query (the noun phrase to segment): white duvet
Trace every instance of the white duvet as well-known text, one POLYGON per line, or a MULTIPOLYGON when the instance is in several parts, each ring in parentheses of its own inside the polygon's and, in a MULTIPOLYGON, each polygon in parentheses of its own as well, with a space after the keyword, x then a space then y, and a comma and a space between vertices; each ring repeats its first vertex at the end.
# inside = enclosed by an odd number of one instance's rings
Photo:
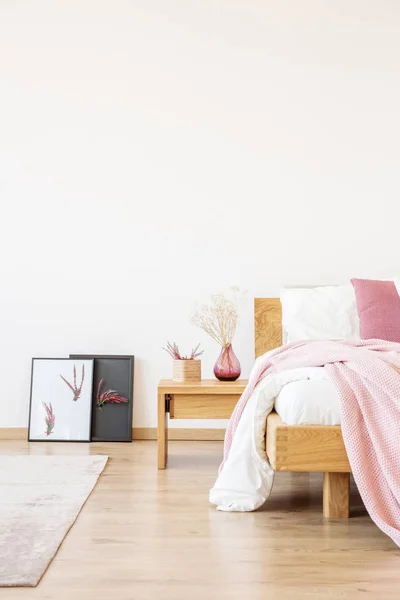
POLYGON ((218 510, 227 511, 252 511, 263 505, 270 495, 273 483, 274 471, 268 462, 265 450, 265 440, 266 418, 274 406, 274 401, 279 395, 283 388, 293 382, 306 381, 324 382, 329 381, 323 367, 310 367, 283 371, 273 376, 268 376, 259 383, 250 397, 244 410, 234 437, 228 458, 209 495, 210 502, 216 505, 218 510))
POLYGON ((274 404, 275 411, 280 415, 282 422, 288 425, 340 425, 341 421, 341 416, 340 399, 336 389, 331 380, 327 379, 294 381, 284 386, 276 398, 274 404))

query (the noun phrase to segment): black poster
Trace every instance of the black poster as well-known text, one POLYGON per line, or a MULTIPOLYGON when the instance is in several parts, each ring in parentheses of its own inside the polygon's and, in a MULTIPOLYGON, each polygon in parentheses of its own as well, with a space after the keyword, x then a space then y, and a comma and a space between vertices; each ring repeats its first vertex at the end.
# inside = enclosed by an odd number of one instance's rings
POLYGON ((127 442, 132 442, 133 391, 134 373, 134 356, 82 355, 72 354, 69 358, 80 359, 94 359, 92 406, 91 441, 127 442))

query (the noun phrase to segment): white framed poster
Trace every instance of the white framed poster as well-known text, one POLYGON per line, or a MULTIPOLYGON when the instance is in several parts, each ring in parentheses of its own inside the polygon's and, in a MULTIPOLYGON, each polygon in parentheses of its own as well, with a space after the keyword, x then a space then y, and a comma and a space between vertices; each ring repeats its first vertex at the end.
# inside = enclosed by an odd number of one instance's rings
POLYGON ((33 358, 32 364, 31 388, 28 441, 84 441, 89 442, 91 438, 92 389, 94 360, 88 360, 33 358))

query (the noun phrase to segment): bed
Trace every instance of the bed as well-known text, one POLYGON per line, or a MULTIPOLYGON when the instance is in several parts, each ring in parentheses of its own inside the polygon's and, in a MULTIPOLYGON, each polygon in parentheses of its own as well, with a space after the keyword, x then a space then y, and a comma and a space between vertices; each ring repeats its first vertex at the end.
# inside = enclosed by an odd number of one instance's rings
MULTIPOLYGON (((269 461, 275 471, 294 472, 323 472, 323 514, 325 518, 349 518, 350 475, 351 471, 341 431, 340 425, 286 425, 277 412, 273 412, 267 417, 266 434, 266 450, 269 461)), ((282 314, 280 298, 255 298, 254 306, 255 352, 256 358, 277 347, 282 346, 282 314)))

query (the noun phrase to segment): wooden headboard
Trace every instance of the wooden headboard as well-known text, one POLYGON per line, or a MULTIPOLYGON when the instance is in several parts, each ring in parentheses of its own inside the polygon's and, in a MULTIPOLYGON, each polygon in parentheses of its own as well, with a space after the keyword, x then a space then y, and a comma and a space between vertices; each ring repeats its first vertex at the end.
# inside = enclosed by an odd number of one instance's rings
POLYGON ((255 342, 255 356, 256 358, 270 350, 279 347, 282 343, 282 312, 280 298, 255 298, 254 303, 254 320, 255 342))

